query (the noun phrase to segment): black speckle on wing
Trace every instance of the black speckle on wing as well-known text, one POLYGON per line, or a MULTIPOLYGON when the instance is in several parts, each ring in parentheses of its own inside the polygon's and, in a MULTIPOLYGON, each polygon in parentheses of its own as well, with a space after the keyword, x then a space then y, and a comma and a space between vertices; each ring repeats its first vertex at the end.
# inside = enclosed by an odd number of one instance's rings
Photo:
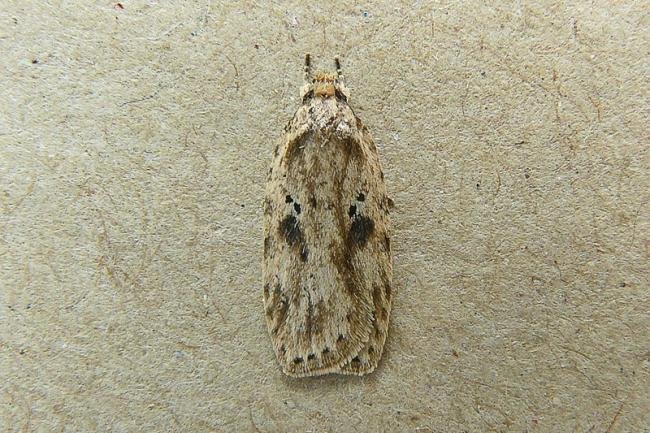
POLYGON ((366 216, 358 216, 354 218, 348 235, 348 242, 353 244, 359 247, 364 247, 366 244, 369 238, 374 232, 374 221, 366 216))
POLYGON ((280 232, 288 244, 292 246, 302 241, 302 233, 300 229, 299 223, 295 216, 291 215, 287 215, 282 221, 280 225, 280 232))

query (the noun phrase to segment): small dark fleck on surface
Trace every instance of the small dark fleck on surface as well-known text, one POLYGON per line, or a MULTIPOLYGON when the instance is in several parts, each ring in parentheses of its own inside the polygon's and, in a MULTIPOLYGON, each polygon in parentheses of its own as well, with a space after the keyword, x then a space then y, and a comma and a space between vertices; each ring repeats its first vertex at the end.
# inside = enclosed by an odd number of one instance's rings
POLYGON ((118 9, 124 9, 124 7, 121 3, 117 2, 119 3, 116 3, 115 8, 118 9))
POLYGON ((30 62, 33 64, 38 64, 41 62, 37 59, 34 59, 30 62))
POLYGON ((621 282, 620 285, 620 287, 626 287, 627 284, 625 282, 621 282))
POLYGON ((348 214, 351 219, 356 213, 356 209, 357 211, 356 205, 352 205, 349 207, 348 214))
POLYGON ((527 172, 525 172, 524 175, 526 179, 530 178, 530 174, 527 172))
POLYGON ((357 200, 362 202, 365 201, 365 194, 362 192, 360 192, 357 197, 357 200))
POLYGON ((286 195, 285 200, 286 203, 292 203, 293 201, 292 197, 290 195, 286 195))
POLYGON ((339 342, 343 341, 344 337, 343 334, 339 334, 337 341, 338 342, 339 342))
POLYGON ((480 72, 481 76, 486 77, 486 72, 484 71, 482 71, 480 72))
POLYGON ((368 353, 374 353, 374 348, 373 346, 369 346, 368 351, 368 353))
POLYGON ((303 358, 301 357, 296 357, 296 359, 295 357, 293 361, 294 363, 295 364, 299 364, 303 362, 303 358))
POLYGON ((357 356, 354 358, 353 358, 351 362, 356 363, 360 363, 361 361, 359 357, 357 356))
POLYGON ((309 354, 307 358, 309 359, 307 360, 311 360, 315 359, 316 355, 315 357, 315 354, 311 353, 313 354, 309 354))
POLYGON ((259 49, 259 45, 258 44, 254 44, 254 48, 257 49, 259 49))
POLYGON ((459 355, 457 351, 456 350, 452 350, 452 355, 455 357, 459 357, 459 355))
POLYGON ((294 203, 294 209, 297 214, 300 214, 301 212, 301 208, 300 204, 296 203, 294 203))

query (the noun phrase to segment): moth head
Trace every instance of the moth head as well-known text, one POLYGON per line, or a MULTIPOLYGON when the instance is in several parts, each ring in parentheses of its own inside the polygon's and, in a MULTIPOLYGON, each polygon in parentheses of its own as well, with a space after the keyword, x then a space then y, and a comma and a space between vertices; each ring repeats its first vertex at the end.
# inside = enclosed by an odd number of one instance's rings
POLYGON ((307 53, 305 61, 305 83, 301 90, 301 97, 304 103, 313 98, 320 99, 325 99, 334 98, 346 102, 349 96, 348 91, 342 81, 342 75, 339 60, 335 57, 335 64, 337 69, 337 73, 323 72, 318 72, 312 75, 310 57, 307 53))

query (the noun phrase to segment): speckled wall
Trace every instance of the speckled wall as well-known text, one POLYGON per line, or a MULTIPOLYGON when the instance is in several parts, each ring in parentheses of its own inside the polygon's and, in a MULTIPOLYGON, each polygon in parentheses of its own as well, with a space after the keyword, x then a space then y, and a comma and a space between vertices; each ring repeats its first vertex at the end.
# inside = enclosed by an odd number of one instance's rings
POLYGON ((650 11, 646 2, 367 2, 354 6, 345 1, 308 5, 304 2, 28 1, 4 0, 0 13, 0 431, 18 432, 641 432, 650 425, 650 338, 650 161, 648 156, 650 11), (304 52, 312 52, 316 67, 330 67, 333 55, 341 55, 354 109, 370 129, 379 150, 393 202, 394 302, 386 353, 372 376, 288 379, 278 370, 264 321, 261 278, 263 189, 272 150, 298 103, 304 52))

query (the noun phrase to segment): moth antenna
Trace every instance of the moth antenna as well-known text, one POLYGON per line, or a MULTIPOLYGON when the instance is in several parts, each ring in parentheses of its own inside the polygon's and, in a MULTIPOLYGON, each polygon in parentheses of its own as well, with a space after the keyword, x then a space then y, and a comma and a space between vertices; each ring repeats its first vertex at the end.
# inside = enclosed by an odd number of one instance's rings
POLYGON ((336 69, 339 82, 343 83, 344 79, 339 57, 338 56, 334 58, 334 61, 336 69))
POLYGON ((311 58, 310 53, 306 53, 305 56, 304 74, 304 78, 306 83, 309 83, 311 79, 311 58))

